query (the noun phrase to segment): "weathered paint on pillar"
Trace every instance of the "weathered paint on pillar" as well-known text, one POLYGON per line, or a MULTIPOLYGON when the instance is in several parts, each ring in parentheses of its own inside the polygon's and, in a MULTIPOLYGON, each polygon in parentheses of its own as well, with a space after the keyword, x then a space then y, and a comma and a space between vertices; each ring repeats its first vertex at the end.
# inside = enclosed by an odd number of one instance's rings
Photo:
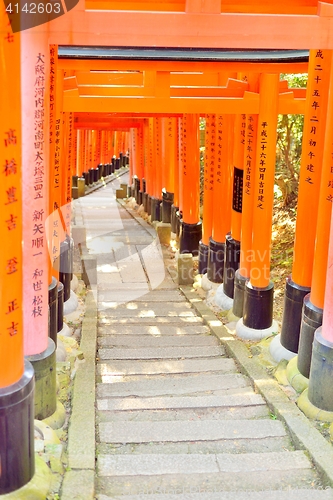
POLYGON ((211 115, 207 114, 205 117, 206 122, 205 131, 205 146, 204 169, 204 182, 203 205, 203 227, 202 244, 209 246, 209 239, 212 235, 213 217, 214 182, 215 173, 215 169, 217 165, 218 153, 218 149, 216 141, 216 115, 212 114, 211 115))
POLYGON ((162 197, 162 151, 161 138, 162 132, 161 128, 162 126, 161 122, 161 118, 154 118, 154 144, 155 164, 156 174, 155 191, 154 195, 157 199, 161 199, 162 197))
MULTIPOLYGON (((252 246, 252 230, 253 220, 254 198, 255 167, 256 163, 256 154, 258 115, 247 115, 246 120, 246 138, 244 150, 244 167, 243 190, 242 215, 241 236, 241 242, 240 262, 239 273, 244 278, 250 278, 252 246)), ((259 75, 255 74, 253 75, 249 74, 249 88, 251 92, 259 92, 259 75)))
POLYGON ((175 152, 174 173, 174 205, 175 207, 179 207, 179 165, 180 159, 179 138, 179 118, 175 118, 175 152))
POLYGON ((325 133, 325 138, 323 152, 322 173, 320 183, 320 189, 318 203, 318 207, 317 226, 316 231, 313 270, 311 285, 310 300, 316 307, 323 309, 324 305, 328 252, 329 237, 333 196, 333 66, 331 63, 331 69, 330 84, 325 133))
POLYGON ((233 191, 231 217, 231 235, 233 239, 239 242, 241 239, 242 204, 243 194, 243 184, 244 162, 244 151, 246 127, 246 114, 236 115, 235 120, 235 125, 234 136, 235 138, 233 152, 233 191))
POLYGON ((22 168, 23 202, 24 206, 23 217, 23 262, 24 270, 23 279, 24 301, 25 306, 23 311, 24 325, 24 347, 25 355, 33 355, 41 353, 46 350, 48 343, 48 269, 49 259, 45 229, 45 223, 49 208, 48 203, 49 142, 47 138, 49 130, 49 84, 48 80, 49 70, 49 50, 47 33, 41 32, 24 31, 21 35, 22 44, 21 49, 21 72, 24 83, 21 90, 22 106, 22 168))
POLYGON ((279 78, 279 74, 262 74, 260 78, 260 106, 259 111, 256 156, 254 188, 253 238, 252 241, 252 254, 253 260, 251 265, 250 282, 253 287, 264 288, 268 286, 270 282, 271 229, 272 225, 273 200, 274 192, 274 182, 276 151, 276 139, 278 107, 279 78))
POLYGON ((198 115, 192 114, 183 114, 183 167, 182 171, 183 183, 183 221, 188 224, 196 224, 199 220, 200 190, 200 168, 199 145, 199 122, 198 115))
MULTIPOLYGON (((0 231, 2 243, 2 248, 0 254, 0 271, 1 275, 0 312, 1 323, 0 346, 0 389, 16 383, 22 376, 24 371, 23 350, 22 263, 22 194, 21 173, 22 169, 21 144, 21 108, 20 87, 21 83, 20 48, 20 33, 12 34, 9 28, 7 41, 4 36, 0 43, 2 59, 0 67, 0 77, 2 88, 0 94, 0 108, 1 112, 0 129, 0 151, 1 173, 0 202, 1 206, 0 231)), ((4 23, 9 21, 5 15, 0 20, 0 27, 4 23)))
POLYGON ((232 141, 233 117, 230 115, 216 115, 216 138, 217 158, 215 176, 213 204, 212 236, 215 242, 221 243, 225 241, 226 234, 230 231, 231 225, 231 192, 232 170, 232 164, 229 160, 231 154, 229 150, 232 146, 232 141))
POLYGON ((331 51, 325 50, 310 50, 308 83, 307 88, 301 163, 300 172, 297 216, 295 233, 294 258, 292 272, 292 280, 299 285, 306 287, 311 287, 312 270, 314 255, 314 249, 318 210, 318 206, 324 144, 324 137, 326 122, 326 115, 328 100, 328 92, 331 61, 331 51))
POLYGON ((183 132, 183 124, 184 118, 180 116, 178 123, 178 129, 179 151, 179 205, 179 209, 181 213, 183 209, 183 159, 184 153, 183 132))

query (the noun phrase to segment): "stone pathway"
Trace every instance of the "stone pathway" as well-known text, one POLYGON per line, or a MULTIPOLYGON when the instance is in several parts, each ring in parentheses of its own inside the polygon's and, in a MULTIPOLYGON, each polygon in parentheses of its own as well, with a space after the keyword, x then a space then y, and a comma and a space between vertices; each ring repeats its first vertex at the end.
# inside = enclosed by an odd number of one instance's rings
POLYGON ((272 415, 261 396, 254 392, 247 377, 240 374, 233 359, 229 359, 216 338, 177 288, 163 262, 163 252, 159 246, 153 229, 146 223, 139 223, 113 199, 117 182, 85 198, 82 215, 87 231, 87 248, 97 259, 97 295, 99 315, 97 364, 96 439, 96 499, 101 500, 115 499, 188 500, 319 500, 332 498, 332 490, 323 490, 318 476, 303 450, 295 450, 283 424, 272 415))

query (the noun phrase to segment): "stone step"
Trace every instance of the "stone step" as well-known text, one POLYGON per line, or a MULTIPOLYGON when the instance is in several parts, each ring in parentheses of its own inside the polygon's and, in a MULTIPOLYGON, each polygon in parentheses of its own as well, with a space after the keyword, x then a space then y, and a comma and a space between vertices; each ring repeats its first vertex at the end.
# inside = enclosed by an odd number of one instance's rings
POLYGON ((107 335, 98 337, 98 346, 101 347, 128 347, 132 348, 149 347, 169 347, 178 346, 187 347, 205 346, 220 345, 219 341, 214 335, 200 335, 174 336, 162 337, 150 335, 141 335, 140 337, 131 335, 122 336, 116 335, 107 335))
POLYGON ((196 323, 189 325, 158 324, 152 325, 147 324, 139 325, 135 324, 123 325, 125 324, 117 325, 104 325, 101 323, 98 329, 99 336, 110 335, 133 335, 137 336, 142 335, 148 335, 161 337, 164 336, 175 336, 180 337, 190 335, 206 335, 210 333, 209 328, 204 325, 196 323))
POLYGON ((242 420, 219 420, 190 421, 130 422, 103 422, 99 424, 99 436, 101 441, 107 443, 133 443, 156 442, 176 442, 209 441, 225 439, 260 439, 264 437, 280 437, 286 434, 285 430, 281 422, 267 419, 251 420, 246 421, 242 420))
POLYGON ((274 491, 270 488, 263 491, 225 491, 214 492, 208 486, 196 494, 194 486, 192 490, 190 486, 181 488, 178 490, 186 493, 172 493, 172 488, 170 493, 163 494, 150 492, 137 495, 135 494, 121 494, 111 497, 104 494, 99 494, 96 500, 115 500, 119 499, 124 500, 143 500, 146 496, 150 500, 332 500, 333 496, 333 489, 317 489, 313 488, 309 489, 278 489, 274 491))
POLYGON ((131 302, 124 304, 117 305, 116 303, 114 307, 108 307, 104 309, 104 314, 108 315, 111 318, 138 318, 173 317, 195 317, 196 313, 189 303, 180 302, 168 303, 154 302, 148 303, 144 302, 135 304, 132 300, 131 302))
MULTIPOLYGON (((157 290, 151 291, 137 298, 134 302, 164 302, 169 303, 178 302, 182 302, 186 303, 187 302, 184 296, 179 292, 175 289, 176 290, 157 290)), ((108 300, 109 295, 113 296, 113 292, 108 291, 105 285, 104 289, 100 289, 98 297, 99 300, 108 300)))
POLYGON ((258 439, 244 438, 224 439, 212 441, 174 442, 169 442, 157 443, 151 442, 138 444, 124 443, 113 444, 113 443, 97 443, 97 452, 100 454, 112 454, 116 455, 125 454, 191 454, 245 453, 262 453, 285 450, 293 451, 294 449, 288 435, 276 437, 265 437, 258 439))
POLYGON ((239 406, 233 407, 189 409, 185 408, 178 409, 142 410, 114 411, 99 411, 97 415, 98 422, 141 421, 196 421, 211 420, 250 419, 269 418, 269 413, 268 408, 264 405, 253 405, 251 406, 239 406))
POLYGON ((204 358, 218 356, 223 356, 225 353, 223 346, 208 346, 206 347, 203 346, 199 347, 177 347, 135 348, 131 349, 129 348, 125 349, 117 348, 100 348, 98 351, 98 359, 103 360, 113 359, 116 360, 126 360, 133 359, 137 360, 152 359, 170 359, 193 358, 204 358))
POLYGON ((220 358, 202 359, 193 359, 158 361, 124 360, 115 360, 97 364, 97 373, 103 377, 103 381, 107 381, 108 376, 112 377, 122 375, 147 375, 170 374, 209 372, 221 372, 226 373, 236 371, 236 366, 233 359, 218 357, 220 358))
POLYGON ((98 472, 99 476, 129 476, 146 475, 150 476, 166 474, 186 474, 190 471, 191 474, 219 473, 224 472, 230 473, 247 472, 251 473, 257 471, 287 471, 293 469, 312 469, 311 464, 303 451, 298 451, 288 452, 277 452, 242 454, 168 454, 162 455, 158 454, 140 455, 99 455, 97 459, 98 472))
MULTIPOLYGON (((179 500, 182 494, 184 499, 193 500, 193 493, 198 493, 202 499, 202 495, 216 493, 219 500, 226 500, 226 491, 233 492, 232 500, 239 500, 239 492, 247 493, 243 498, 248 499, 249 492, 252 492, 252 498, 255 499, 255 492, 265 490, 261 499, 272 500, 272 489, 276 494, 278 500, 289 500, 289 490, 308 489, 312 496, 312 500, 316 499, 315 491, 311 485, 318 479, 315 473, 312 469, 292 469, 283 471, 275 470, 230 473, 230 472, 195 474, 172 474, 149 476, 99 477, 97 481, 98 490, 111 497, 123 499, 123 495, 133 495, 135 499, 151 498, 155 496, 155 500, 162 498, 179 500), (156 494, 166 492, 162 497, 156 494)), ((128 496, 127 500, 132 498, 128 496)))
POLYGON ((233 394, 226 396, 185 396, 181 397, 173 396, 170 397, 138 398, 129 397, 123 398, 97 399, 97 406, 98 410, 109 411, 115 411, 120 412, 134 410, 156 410, 179 409, 191 409, 210 408, 214 409, 221 408, 233 408, 238 407, 242 408, 252 406, 265 406, 265 402, 260 395, 253 393, 252 389, 248 387, 248 391, 243 389, 243 393, 239 394, 233 394))
POLYGON ((140 397, 190 395, 204 393, 211 393, 214 391, 226 391, 230 389, 242 389, 249 386, 249 379, 240 374, 237 373, 233 374, 218 374, 178 375, 167 377, 163 375, 141 378, 143 377, 133 377, 129 380, 111 383, 101 383, 97 384, 97 398, 135 396, 140 397))
POLYGON ((99 315, 99 325, 118 325, 120 329, 123 325, 129 326, 130 325, 147 325, 151 326, 163 324, 165 325, 167 324, 183 326, 188 326, 193 325, 194 328, 196 324, 202 324, 204 320, 200 317, 196 316, 175 316, 165 317, 161 316, 151 317, 113 317, 108 314, 106 310, 103 310, 99 315))

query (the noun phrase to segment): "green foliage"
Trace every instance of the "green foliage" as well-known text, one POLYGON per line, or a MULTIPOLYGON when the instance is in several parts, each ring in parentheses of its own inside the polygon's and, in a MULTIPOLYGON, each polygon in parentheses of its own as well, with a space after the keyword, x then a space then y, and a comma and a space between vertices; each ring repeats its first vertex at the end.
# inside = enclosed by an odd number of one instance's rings
MULTIPOLYGON (((278 115, 277 140, 276 175, 276 183, 278 187, 277 192, 283 199, 285 205, 289 205, 293 199, 297 196, 297 191, 299 176, 299 172, 302 148, 302 139, 304 120, 304 115, 278 115)), ((288 88, 305 88, 307 81, 307 74, 282 74, 280 79, 288 81, 288 88)))

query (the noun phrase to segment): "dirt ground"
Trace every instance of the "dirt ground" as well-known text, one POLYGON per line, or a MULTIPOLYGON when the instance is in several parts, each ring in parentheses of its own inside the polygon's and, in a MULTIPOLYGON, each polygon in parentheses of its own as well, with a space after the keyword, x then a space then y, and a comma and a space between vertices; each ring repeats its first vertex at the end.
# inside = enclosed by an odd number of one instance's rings
POLYGON ((272 243, 271 258, 271 278, 274 283, 274 296, 273 313, 274 319, 281 323, 282 319, 284 299, 285 284, 287 276, 291 274, 293 258, 293 251, 295 231, 296 215, 296 199, 289 206, 285 207, 281 201, 275 201, 273 213, 272 243))

